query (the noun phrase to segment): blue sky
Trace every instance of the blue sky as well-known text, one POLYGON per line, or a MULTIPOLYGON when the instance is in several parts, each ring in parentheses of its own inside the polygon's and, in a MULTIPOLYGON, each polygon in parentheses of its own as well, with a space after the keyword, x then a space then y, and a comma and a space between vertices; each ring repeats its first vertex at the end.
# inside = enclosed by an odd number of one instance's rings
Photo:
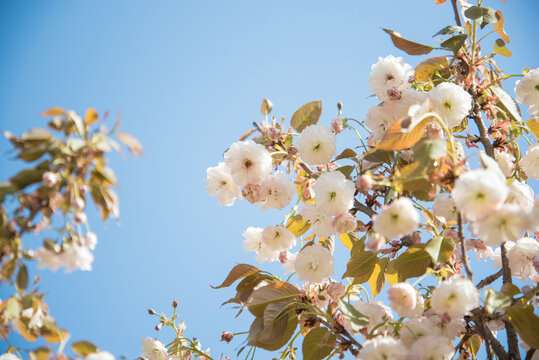
MULTIPOLYGON (((328 124, 336 115, 336 101, 343 101, 345 116, 362 118, 375 99, 370 99, 366 81, 372 65, 379 56, 400 55, 414 66, 426 57, 411 57, 394 48, 381 27, 397 30, 410 39, 434 45, 431 36, 444 26, 455 22, 449 5, 435 6, 433 0, 397 1, 197 1, 39 1, 0 1, 0 129, 20 133, 32 127, 45 127, 45 120, 37 115, 46 108, 60 106, 82 112, 89 106, 100 111, 122 112, 122 129, 140 138, 147 157, 134 159, 113 155, 111 165, 117 172, 120 181, 121 221, 102 225, 90 206, 90 222, 99 239, 93 271, 68 274, 40 272, 50 307, 60 326, 70 329, 74 340, 87 339, 118 356, 138 357, 141 337, 158 336, 165 342, 170 334, 154 333, 155 319, 146 314, 147 307, 169 312, 172 299, 180 300, 180 318, 186 319, 188 336, 196 336, 215 353, 235 354, 238 341, 228 345, 218 342, 221 330, 246 331, 252 318, 246 315, 234 320, 235 311, 219 305, 234 295, 232 289, 214 290, 208 285, 219 283, 236 263, 254 263, 254 256, 243 252, 241 233, 249 226, 265 226, 280 221, 283 214, 276 211, 259 212, 243 202, 231 208, 221 207, 204 193, 205 169, 218 163, 224 150, 262 116, 259 111, 262 97, 274 101, 274 114, 288 117, 302 104, 319 98, 325 104, 321 122, 328 124)), ((486 0, 484 4, 503 10, 513 58, 498 60, 507 73, 517 73, 526 67, 539 68, 535 23, 539 2, 486 0)), ((5 179, 20 166, 6 155, 9 143, 0 139, 0 176, 5 179)), ((345 268, 343 263, 335 272, 338 278, 345 268)), ((39 240, 28 240, 28 244, 38 246, 39 240)), ((0 288, 0 298, 5 298, 5 288, 0 288)), ((340 142, 340 149, 351 143, 340 142)), ((273 271, 279 266, 264 266, 273 271)))

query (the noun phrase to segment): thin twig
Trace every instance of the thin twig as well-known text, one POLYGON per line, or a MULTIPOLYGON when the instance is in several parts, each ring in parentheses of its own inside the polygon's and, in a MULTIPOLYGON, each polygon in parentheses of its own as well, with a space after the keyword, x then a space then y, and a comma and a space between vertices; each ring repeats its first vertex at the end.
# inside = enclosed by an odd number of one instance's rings
POLYGON ((462 223, 463 222, 462 215, 459 211, 457 216, 458 224, 458 237, 460 242, 462 255, 462 260, 469 280, 473 282, 473 274, 469 265, 466 250, 465 240, 464 237, 462 223))
POLYGON ((453 12, 454 10, 455 18, 456 22, 458 26, 462 26, 462 25, 459 14, 457 6, 457 0, 452 0, 453 12))
POLYGON ((495 281, 502 276, 503 272, 503 269, 500 269, 499 271, 494 274, 487 277, 479 282, 476 286, 477 289, 480 289, 490 284, 495 281))
MULTIPOLYGON (((516 331, 511 323, 507 321, 504 321, 507 334, 507 339, 509 350, 509 354, 513 359, 520 360, 520 355, 518 347, 518 337, 516 331)), ((512 284, 511 270, 508 264, 507 251, 505 247, 505 242, 501 244, 501 258, 503 274, 503 284, 512 284)))
POLYGON ((483 317, 479 313, 479 319, 475 322, 479 333, 487 342, 491 344, 492 348, 499 360, 509 360, 508 354, 503 347, 499 341, 495 338, 490 330, 486 325, 483 317))

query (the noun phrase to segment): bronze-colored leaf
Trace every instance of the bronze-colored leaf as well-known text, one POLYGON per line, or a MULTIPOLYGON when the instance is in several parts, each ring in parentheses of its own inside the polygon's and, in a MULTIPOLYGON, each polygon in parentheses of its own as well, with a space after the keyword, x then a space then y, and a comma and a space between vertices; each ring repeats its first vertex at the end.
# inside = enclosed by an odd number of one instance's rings
POLYGON ((504 26, 504 19, 501 11, 499 10, 495 12, 496 19, 497 19, 496 23, 494 23, 494 27, 495 31, 499 34, 506 43, 510 42, 509 36, 505 33, 504 26))
POLYGON ((230 286, 233 283, 237 280, 248 276, 256 273, 260 270, 252 265, 244 264, 238 264, 231 270, 227 277, 222 284, 216 287, 212 286, 212 288, 216 289, 230 286))
POLYGON ((26 265, 22 264, 19 267, 19 271, 17 275, 16 284, 17 290, 20 292, 24 292, 26 289, 28 285, 28 271, 26 265))
POLYGON ((40 142, 47 141, 51 140, 52 136, 50 132, 44 129, 38 128, 34 128, 24 133, 21 137, 21 141, 40 142))
POLYGON ((312 101, 300 107, 293 115, 291 119, 291 125, 297 132, 302 132, 307 126, 317 124, 320 118, 322 110, 322 101, 312 101))
POLYGON ((408 40, 403 38, 400 34, 392 30, 382 28, 383 31, 390 35, 392 41, 395 46, 410 55, 417 55, 428 54, 435 48, 433 47, 414 42, 408 40))
POLYGON ((294 333, 298 323, 297 316, 290 314, 284 316, 271 325, 267 327, 264 326, 262 317, 256 317, 249 331, 248 344, 251 345, 262 348, 269 351, 274 351, 279 349, 289 341, 294 333))
POLYGON ((262 317, 266 306, 271 303, 282 302, 286 300, 291 301, 302 293, 297 288, 286 282, 279 281, 262 287, 254 291, 248 300, 246 305, 248 309, 253 315, 262 317))
POLYGON ((411 129, 408 129, 410 120, 410 118, 401 118, 392 125, 390 126, 377 148, 383 150, 403 150, 411 148, 413 146, 423 137, 426 126, 426 121, 422 121, 411 129))

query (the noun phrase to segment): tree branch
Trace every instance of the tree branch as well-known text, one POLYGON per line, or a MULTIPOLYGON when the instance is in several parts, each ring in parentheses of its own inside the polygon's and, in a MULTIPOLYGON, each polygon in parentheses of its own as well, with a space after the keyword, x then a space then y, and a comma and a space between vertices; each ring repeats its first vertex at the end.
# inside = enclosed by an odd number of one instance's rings
POLYGON ((452 4, 455 17, 456 22, 458 26, 462 26, 462 25, 459 14, 457 4, 457 0, 452 0, 452 4))
POLYGON ((477 289, 480 289, 490 284, 495 281, 502 276, 503 272, 503 269, 501 269, 496 273, 487 277, 479 282, 476 286, 477 289))
MULTIPOLYGON (((511 323, 507 321, 504 321, 506 329, 507 335, 507 340, 509 349, 509 353, 510 357, 517 360, 521 360, 518 345, 518 337, 516 331, 511 323)), ((508 264, 507 251, 505 247, 505 242, 501 244, 501 260, 502 264, 503 284, 512 284, 511 271, 508 264)))
POLYGON ((465 241, 463 232, 462 223, 463 222, 462 215, 459 211, 457 215, 458 225, 458 236, 461 247, 462 259, 467 275, 469 280, 473 282, 473 274, 469 265, 467 256, 466 249, 465 241))

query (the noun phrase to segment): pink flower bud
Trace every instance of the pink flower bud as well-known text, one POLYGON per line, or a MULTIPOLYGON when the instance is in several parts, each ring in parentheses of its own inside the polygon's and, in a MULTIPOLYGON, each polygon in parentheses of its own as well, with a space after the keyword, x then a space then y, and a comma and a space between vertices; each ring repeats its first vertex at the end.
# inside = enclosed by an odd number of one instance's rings
POLYGON ((172 305, 173 308, 177 308, 179 304, 179 301, 177 300, 173 300, 172 305))
POLYGON ((43 173, 43 181, 47 187, 53 187, 57 183, 59 179, 58 175, 52 172, 46 171, 48 172, 43 173))
POLYGON ((275 127, 271 127, 267 130, 267 134, 270 139, 270 140, 275 141, 279 139, 281 135, 281 132, 277 129, 275 127))
POLYGON ((283 251, 279 253, 279 262, 283 264, 287 263, 288 259, 288 255, 287 251, 283 251))
POLYGON ((75 222, 80 224, 82 223, 86 223, 87 221, 87 217, 85 213, 81 212, 80 212, 76 214, 74 218, 75 222))
POLYGON ((73 204, 72 204, 74 209, 77 210, 82 211, 85 207, 85 201, 81 198, 76 198, 73 204))
POLYGON ((367 174, 366 174, 359 176, 356 182, 356 189, 361 192, 366 192, 372 190, 373 186, 373 181, 371 176, 367 174))
POLYGON ((439 139, 441 139, 443 136, 443 131, 441 127, 438 124, 434 123, 429 123, 427 126, 427 137, 432 140, 439 139))
POLYGON ((227 343, 230 343, 232 340, 234 335, 230 332, 226 331, 223 331, 221 337, 221 341, 223 341, 227 343))
POLYGON ((357 227, 357 223, 355 217, 353 216, 349 213, 345 213, 335 217, 333 221, 333 225, 336 229, 339 234, 345 234, 354 231, 357 227))
POLYGON ((459 240, 458 237, 458 233, 452 229, 448 229, 445 233, 445 237, 449 238, 456 242, 459 240))
POLYGON ((329 296, 330 296, 333 301, 337 302, 340 297, 342 297, 345 293, 345 286, 341 283, 336 282, 332 282, 329 287, 327 291, 329 296))
POLYGON ((298 152, 297 148, 293 145, 291 145, 291 146, 287 148, 287 153, 292 156, 296 155, 298 152))
POLYGON ((388 98, 391 100, 399 100, 401 97, 401 91, 396 88, 392 87, 394 88, 392 88, 388 90, 387 91, 388 98))
POLYGON ((385 239, 380 234, 376 233, 370 233, 367 240, 366 245, 367 248, 375 252, 379 251, 382 246, 386 243, 385 239))
POLYGON ((331 121, 331 128, 334 133, 337 134, 343 131, 344 130, 343 126, 343 122, 341 118, 337 118, 331 121))
POLYGON ((80 192, 81 196, 83 196, 87 194, 89 190, 89 187, 86 185, 85 184, 81 184, 80 186, 79 184, 79 194, 80 192))
POLYGON ((82 239, 82 245, 87 247, 92 250, 96 248, 95 247, 97 244, 98 240, 96 234, 92 232, 88 232, 82 239))
POLYGON ((162 326, 161 322, 160 324, 156 325, 155 327, 155 331, 160 331, 160 330, 162 326))
POLYGON ((260 197, 262 197, 261 190, 261 186, 257 184, 247 184, 242 190, 242 196, 248 201, 252 204, 264 200, 260 197))

